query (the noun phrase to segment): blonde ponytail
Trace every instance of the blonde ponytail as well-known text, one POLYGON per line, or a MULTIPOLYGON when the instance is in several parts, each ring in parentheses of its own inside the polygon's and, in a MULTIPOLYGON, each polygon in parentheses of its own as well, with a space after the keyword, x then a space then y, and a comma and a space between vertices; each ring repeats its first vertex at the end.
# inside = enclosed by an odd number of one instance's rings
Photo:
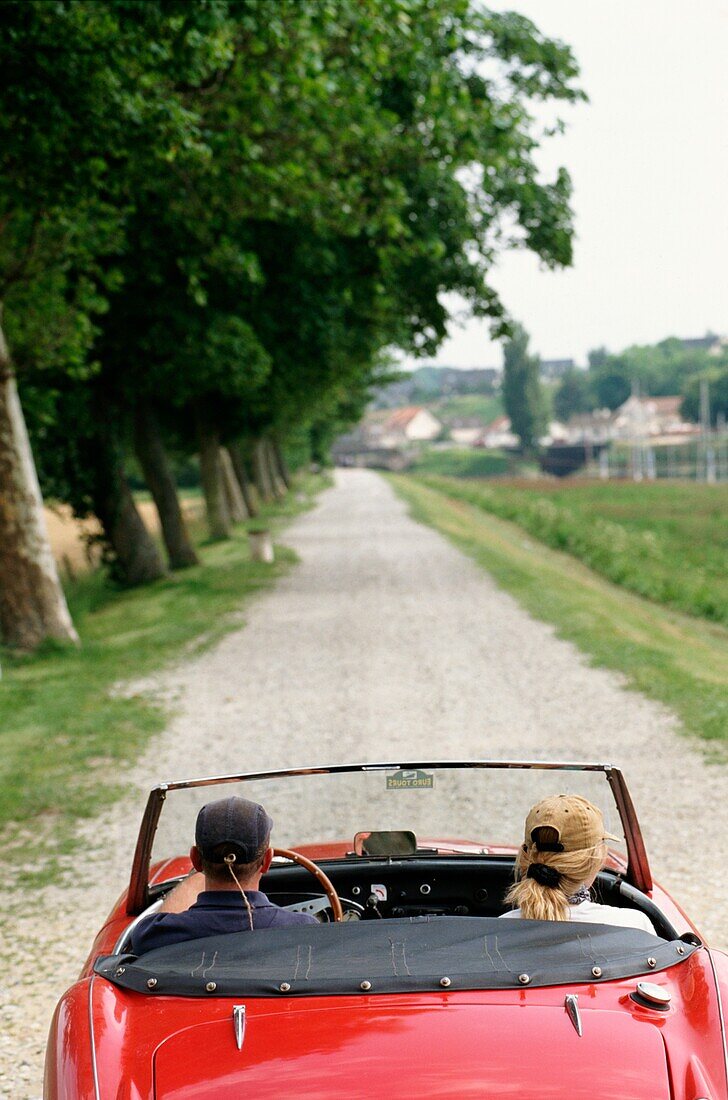
POLYGON ((553 850, 559 837, 557 831, 547 825, 534 830, 531 842, 522 844, 517 855, 515 869, 517 881, 509 888, 505 901, 518 909, 524 919, 564 921, 569 919, 569 898, 585 884, 591 884, 597 872, 603 867, 608 850, 603 840, 593 847, 570 852, 553 850), (552 869, 552 873, 539 871, 528 873, 534 865, 552 869), (554 885, 546 885, 543 880, 554 878, 554 885))

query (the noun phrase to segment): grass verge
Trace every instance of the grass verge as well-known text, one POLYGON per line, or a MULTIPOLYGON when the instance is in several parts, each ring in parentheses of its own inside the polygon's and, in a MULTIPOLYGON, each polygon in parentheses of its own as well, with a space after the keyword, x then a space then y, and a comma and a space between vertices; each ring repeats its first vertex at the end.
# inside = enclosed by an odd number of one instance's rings
POLYGON ((599 484, 509 481, 496 484, 426 477, 426 485, 519 525, 536 538, 555 549, 567 551, 610 580, 644 597, 728 626, 728 485, 682 484, 599 484))
MULTIPOLYGON (((270 586, 296 560, 293 552, 279 545, 273 566, 250 561, 244 523, 229 541, 205 543, 200 525, 193 531, 202 563, 146 587, 125 591, 113 588, 99 571, 82 577, 68 587, 69 605, 82 642, 80 649, 48 645, 29 658, 3 653, 3 679, 0 685, 0 833, 4 838, 5 858, 21 868, 40 835, 45 847, 59 854, 73 846, 73 822, 91 815, 119 793, 119 777, 152 735, 164 728, 164 708, 145 695, 127 697, 114 690, 115 684, 145 676, 177 657, 210 645, 241 622, 232 616, 251 595, 270 586)), ((281 504, 270 506, 250 525, 263 522, 275 532, 288 519, 310 507, 315 493, 327 483, 325 477, 303 479, 281 504)))
POLYGON ((555 626, 558 636, 572 641, 597 664, 623 673, 629 686, 666 705, 677 714, 685 730, 712 742, 718 759, 725 760, 725 743, 728 739, 728 632, 723 627, 662 607, 610 583, 571 556, 528 539, 520 526, 500 519, 419 479, 398 475, 390 478, 397 492, 409 505, 414 518, 437 529, 484 568, 534 616, 555 626))

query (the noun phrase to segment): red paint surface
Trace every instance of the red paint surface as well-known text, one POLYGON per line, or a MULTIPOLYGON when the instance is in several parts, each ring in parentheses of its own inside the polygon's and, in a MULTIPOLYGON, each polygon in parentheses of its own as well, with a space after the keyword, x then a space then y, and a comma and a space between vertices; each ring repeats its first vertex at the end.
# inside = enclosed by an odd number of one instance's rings
MULTIPOLYGON (((728 1100, 715 979, 708 952, 702 949, 686 961, 648 979, 669 988, 673 998, 667 1015, 637 1007, 629 996, 638 979, 594 985, 522 990, 328 997, 248 999, 246 1036, 242 1052, 236 1048, 231 1009, 240 999, 168 998, 127 992, 96 976, 92 980, 93 1024, 101 1097, 113 1100, 231 1100, 249 1093, 260 1100, 292 1095, 308 1100, 379 1095, 391 1100, 498 1097, 585 1100, 698 1100, 728 1100), (566 992, 578 993, 585 1034, 579 1039, 563 1007, 566 992)), ((51 1029, 46 1064, 45 1100, 93 1100, 89 1017, 89 974, 96 955, 110 952, 129 919, 122 896, 98 935, 81 980, 60 1001, 51 1029)), ((686 916, 658 886, 653 898, 680 931, 694 930, 686 916)), ((728 1010, 728 957, 713 952, 724 1005, 728 1010)), ((164 879, 187 872, 190 862, 182 858, 157 869, 164 879)), ((316 859, 341 854, 342 845, 300 849, 316 859)))
MULTIPOLYGON (((249 1089, 261 1100, 296 1094, 306 1099, 377 1094, 396 1100, 413 1097, 443 1098, 497 1096, 621 1100, 696 1100, 702 1093, 714 1100, 727 1100, 714 981, 707 952, 701 951, 685 962, 651 977, 657 984, 671 988, 673 1002, 667 1015, 640 1008, 628 997, 637 980, 546 989, 370 996, 248 999, 244 1049, 236 1050, 232 1006, 242 1000, 156 997, 126 992, 97 977, 93 979, 93 1016, 101 1096, 124 1100, 167 1096, 171 1100, 233 1099, 249 1089), (578 993, 585 1035, 579 1039, 563 1007, 566 991, 578 993)), ((49 1049, 48 1100, 92 1098, 86 980, 74 987, 59 1007, 49 1049)))

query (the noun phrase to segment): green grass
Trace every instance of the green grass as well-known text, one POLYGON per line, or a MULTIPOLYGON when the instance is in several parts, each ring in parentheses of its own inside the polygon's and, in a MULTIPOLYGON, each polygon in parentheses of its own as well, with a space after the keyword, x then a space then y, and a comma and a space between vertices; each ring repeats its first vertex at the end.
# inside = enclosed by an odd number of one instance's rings
POLYGON ((514 457, 497 450, 490 451, 481 449, 452 447, 447 449, 426 449, 418 455, 411 469, 419 473, 442 475, 463 478, 482 478, 507 475, 514 472, 515 466, 514 457))
POLYGON ((682 484, 573 483, 567 487, 558 481, 470 483, 427 477, 427 485, 519 525, 531 535, 555 549, 564 550, 615 583, 649 599, 728 626, 728 485, 682 484))
MULTIPOLYGON (((230 540, 206 544, 201 526, 194 531, 202 563, 151 585, 124 592, 113 588, 99 571, 81 578, 68 588, 69 605, 83 644, 79 649, 48 645, 31 657, 2 653, 3 678, 0 684, 0 834, 4 838, 6 859, 23 865, 39 836, 43 838, 43 850, 61 852, 72 844, 73 823, 80 817, 88 817, 120 792, 125 770, 153 734, 163 729, 166 717, 162 706, 144 695, 128 697, 114 689, 119 683, 149 674, 174 658, 201 650, 241 623, 230 615, 253 594, 270 586, 296 559, 291 551, 278 546, 275 565, 256 564, 249 559, 245 525, 240 525, 230 540)), ((315 492, 327 482, 325 478, 307 478, 279 505, 268 507, 260 517, 276 532, 284 521, 308 507, 315 492)))
POLYGON ((435 416, 447 423, 455 419, 477 417, 486 425, 503 413, 503 404, 501 395, 469 394, 462 394, 439 399, 428 405, 435 416))
POLYGON ((674 710, 686 731, 709 740, 722 760, 728 735, 728 632, 721 626, 657 605, 605 580, 571 556, 526 538, 522 528, 452 495, 448 483, 434 484, 404 475, 391 477, 396 490, 409 504, 414 518, 435 527, 488 571, 536 617, 553 624, 559 636, 574 642, 594 663, 621 672, 629 685, 674 710))

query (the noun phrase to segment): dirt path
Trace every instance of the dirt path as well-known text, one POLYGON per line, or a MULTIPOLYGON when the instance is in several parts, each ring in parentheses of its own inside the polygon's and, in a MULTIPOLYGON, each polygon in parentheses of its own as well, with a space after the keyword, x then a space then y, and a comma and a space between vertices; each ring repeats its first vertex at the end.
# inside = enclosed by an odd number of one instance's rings
POLYGON ((0 1037, 0 1096, 39 1097, 40 1064, 49 1014, 58 994, 77 972, 101 916, 124 885, 143 800, 142 792, 158 779, 288 764, 415 756, 607 759, 624 767, 642 819, 655 872, 669 884, 716 946, 728 946, 723 873, 728 832, 728 786, 725 767, 705 765, 701 752, 676 734, 673 718, 660 707, 623 688, 616 675, 591 668, 572 646, 555 638, 550 628, 531 619, 479 569, 430 529, 415 525, 385 482, 371 471, 342 471, 315 511, 297 519, 284 540, 301 554, 302 563, 248 611, 246 626, 213 649, 146 686, 169 697, 175 716, 129 778, 129 796, 89 832, 90 857, 75 886, 48 888, 41 897, 13 902, 14 920, 5 922, 0 994, 5 1022, 0 1037))

